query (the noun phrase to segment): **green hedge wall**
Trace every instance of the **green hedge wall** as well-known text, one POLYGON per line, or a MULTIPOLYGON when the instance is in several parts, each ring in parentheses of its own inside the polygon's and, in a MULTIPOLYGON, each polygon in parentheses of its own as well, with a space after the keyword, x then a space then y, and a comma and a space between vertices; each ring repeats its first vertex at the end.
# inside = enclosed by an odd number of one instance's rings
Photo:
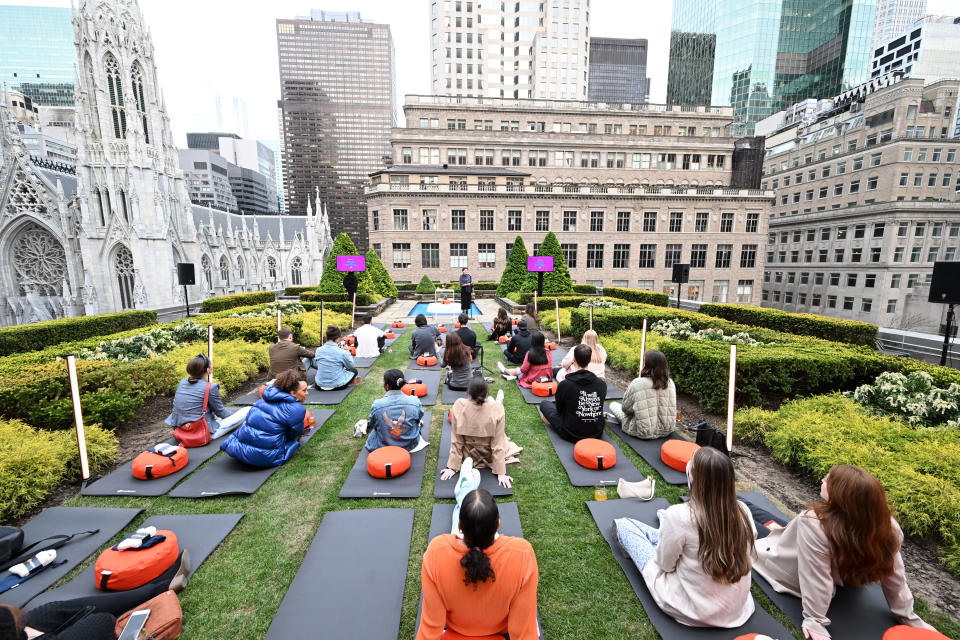
POLYGON ((272 291, 259 291, 215 297, 204 300, 201 306, 201 311, 205 313, 210 312, 216 312, 237 307, 253 305, 272 302, 276 301, 276 293, 272 291))
MULTIPOLYGON (((352 303, 348 302, 324 302, 324 312, 334 312, 347 314, 348 318, 352 310, 352 303)), ((320 302, 315 302, 301 301, 301 305, 308 311, 315 312, 319 312, 320 308, 320 302)))
MULTIPOLYGON (((312 302, 317 302, 321 301, 330 302, 351 302, 347 293, 320 293, 315 291, 302 292, 299 296, 301 301, 312 302)), ((365 306, 377 304, 381 298, 373 295, 358 292, 356 295, 356 302, 358 306, 365 306)))
POLYGON ((669 295, 662 293, 658 293, 644 290, 618 287, 603 287, 603 293, 605 297, 611 297, 638 303, 647 304, 663 307, 669 306, 669 295))
POLYGON ((864 322, 832 318, 815 314, 790 313, 781 310, 745 305, 723 304, 704 304, 699 309, 700 313, 725 319, 747 325, 758 326, 794 334, 814 336, 839 342, 872 346, 877 342, 878 326, 864 322))
POLYGON ((573 283, 574 292, 584 294, 597 294, 597 289, 595 285, 579 284, 573 283))
POLYGON ((318 287, 314 286, 289 286, 285 288, 284 295, 287 296, 298 296, 302 293, 306 291, 316 291, 318 287))
MULTIPOLYGON (((561 308, 565 308, 576 307, 588 298, 584 296, 572 296, 568 295, 554 296, 545 294, 538 298, 538 304, 541 313, 547 310, 555 308, 555 299, 558 301, 561 308)), ((506 297, 516 303, 523 305, 534 301, 534 293, 526 292, 512 292, 506 297)))
POLYGON ((156 311, 138 310, 61 319, 37 323, 0 328, 0 356, 45 349, 51 345, 93 337, 98 337, 155 324, 157 320, 156 311))

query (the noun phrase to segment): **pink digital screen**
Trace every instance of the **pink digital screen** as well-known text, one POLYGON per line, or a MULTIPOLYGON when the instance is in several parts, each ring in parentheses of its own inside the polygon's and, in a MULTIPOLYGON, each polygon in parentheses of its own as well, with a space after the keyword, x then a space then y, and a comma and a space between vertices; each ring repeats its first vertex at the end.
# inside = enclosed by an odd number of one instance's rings
POLYGON ((336 267, 338 272, 366 271, 365 256, 361 255, 339 255, 337 258, 337 262, 336 267))
POLYGON ((527 271, 532 272, 550 272, 554 271, 554 256, 531 256, 527 258, 527 271))

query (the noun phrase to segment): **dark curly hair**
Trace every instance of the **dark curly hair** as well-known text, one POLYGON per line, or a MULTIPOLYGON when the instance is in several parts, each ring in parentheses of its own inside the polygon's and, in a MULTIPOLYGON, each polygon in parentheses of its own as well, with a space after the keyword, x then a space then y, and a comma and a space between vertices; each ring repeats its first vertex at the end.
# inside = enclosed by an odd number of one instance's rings
POLYGON ((468 585, 473 584, 476 589, 478 582, 495 581, 496 577, 487 554, 483 551, 494 542, 499 520, 499 512, 492 495, 487 490, 477 489, 467 494, 463 499, 459 516, 460 527, 463 533, 463 540, 468 549, 467 553, 461 558, 460 563, 465 571, 464 583, 468 585))

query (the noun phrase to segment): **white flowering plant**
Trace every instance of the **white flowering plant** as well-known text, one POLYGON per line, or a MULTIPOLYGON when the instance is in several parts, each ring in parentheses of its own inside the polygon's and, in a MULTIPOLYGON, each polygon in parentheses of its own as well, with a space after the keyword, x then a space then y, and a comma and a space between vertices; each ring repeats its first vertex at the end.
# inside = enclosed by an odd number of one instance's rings
POLYGON ((203 340, 206 336, 206 329, 190 320, 170 328, 158 328, 145 333, 109 341, 101 341, 95 349, 83 349, 78 352, 78 358, 88 360, 115 361, 129 361, 158 356, 170 351, 185 343, 203 340))
POLYGON ((681 340, 703 340, 733 343, 740 345, 758 346, 766 343, 753 339, 747 332, 741 332, 731 335, 726 335, 722 329, 710 328, 694 331, 690 323, 679 319, 658 320, 650 326, 650 330, 666 337, 681 340))
POLYGON ((296 302, 273 302, 264 305, 256 311, 245 313, 236 313, 228 316, 232 318, 265 318, 276 317, 278 309, 283 317, 304 313, 305 309, 302 305, 296 302))
POLYGON ((620 304, 602 297, 593 297, 595 298, 590 298, 580 303, 579 308, 609 309, 619 309, 628 308, 626 305, 620 304))
POLYGON ((863 385, 846 395, 875 415, 886 415, 899 416, 911 424, 928 427, 935 426, 943 426, 956 427, 960 426, 960 385, 952 383, 946 389, 934 387, 932 376, 922 370, 906 374, 895 372, 885 372, 880 374, 872 384, 863 385))

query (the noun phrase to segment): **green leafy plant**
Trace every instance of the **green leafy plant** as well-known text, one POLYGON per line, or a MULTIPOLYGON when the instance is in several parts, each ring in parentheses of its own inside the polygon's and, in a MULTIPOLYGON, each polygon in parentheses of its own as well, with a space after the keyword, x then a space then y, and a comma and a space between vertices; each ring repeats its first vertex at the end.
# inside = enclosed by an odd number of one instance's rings
POLYGON ((256 292, 241 293, 224 296, 209 298, 201 303, 201 310, 203 313, 224 311, 233 308, 276 301, 276 293, 272 291, 260 291, 256 292))
POLYGON ((396 298, 398 294, 398 290, 389 273, 383 264, 379 256, 373 249, 369 249, 366 254, 366 260, 367 272, 372 280, 375 288, 382 298, 396 298))
MULTIPOLYGON (((554 271, 543 273, 543 294, 573 294, 574 290, 568 267, 565 262, 562 248, 554 232, 548 232, 535 255, 540 256, 553 256, 554 271)), ((524 266, 525 276, 520 291, 529 292, 536 291, 538 286, 538 272, 527 272, 525 263, 524 266)))
POLYGON ((496 295, 500 297, 506 297, 509 293, 521 291, 526 277, 526 270, 528 254, 522 237, 517 236, 513 244, 498 286, 496 290, 496 295))
POLYGON ((901 417, 909 423, 929 427, 943 425, 956 428, 960 423, 960 385, 954 383, 945 388, 938 388, 933 385, 932 375, 922 371, 916 371, 908 374, 887 371, 880 374, 872 384, 863 385, 846 395, 875 415, 889 415, 901 417))
POLYGON ((643 304, 647 304, 655 306, 666 307, 669 305, 669 296, 663 293, 659 293, 637 289, 618 287, 604 287, 603 291, 606 296, 643 304))
POLYGON ((137 360, 163 354, 175 348, 181 343, 201 340, 206 337, 206 330, 194 322, 188 321, 171 327, 157 328, 145 333, 109 341, 103 341, 94 349, 83 349, 78 352, 77 356, 82 359, 89 360, 113 360, 124 361, 137 360))
POLYGON ((599 309, 619 309, 628 308, 628 305, 624 304, 623 302, 602 297, 595 298, 589 298, 585 300, 578 305, 579 308, 590 309, 590 308, 599 309))
POLYGON ((258 308, 257 310, 231 314, 229 317, 234 318, 276 318, 277 311, 280 311, 282 317, 303 313, 305 310, 301 304, 293 302, 272 302, 258 308))
MULTIPOLYGON (((344 274, 336 270, 336 257, 343 255, 358 255, 358 251, 354 243, 346 233, 339 233, 335 239, 329 255, 325 263, 323 273, 317 291, 321 293, 347 293, 343 283, 344 274)), ((357 294, 366 294, 379 300, 379 295, 368 271, 356 272, 358 285, 357 294)))
POLYGON ((155 324, 158 317, 156 311, 133 310, 114 313, 60 319, 37 323, 0 328, 0 356, 39 350, 61 343, 78 341, 88 338, 108 335, 155 324))
POLYGON ((650 330, 667 337, 682 340, 707 340, 756 346, 763 344, 753 338, 746 332, 739 332, 727 336, 722 329, 714 328, 708 328, 694 331, 690 323, 679 319, 658 320, 650 326, 650 330))
POLYGON ((419 294, 432 294, 436 291, 436 286, 428 276, 424 274, 415 290, 419 294))

